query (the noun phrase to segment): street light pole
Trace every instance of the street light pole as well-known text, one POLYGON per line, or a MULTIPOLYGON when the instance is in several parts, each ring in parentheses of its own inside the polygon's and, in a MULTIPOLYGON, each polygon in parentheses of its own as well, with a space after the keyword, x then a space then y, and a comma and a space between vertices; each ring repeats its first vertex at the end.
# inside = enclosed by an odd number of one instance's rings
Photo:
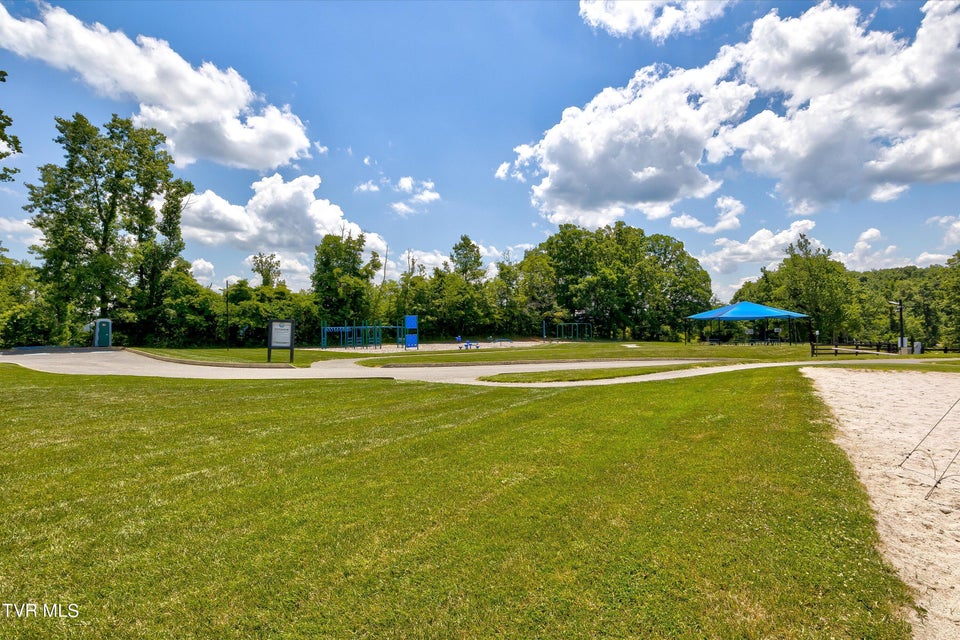
POLYGON ((903 349, 906 345, 904 329, 903 308, 903 303, 901 298, 896 301, 888 301, 890 304, 898 307, 899 316, 900 336, 898 346, 898 350, 903 349))
POLYGON ((902 349, 907 346, 905 341, 904 330, 903 307, 902 299, 899 299, 898 302, 899 317, 900 329, 900 342, 899 346, 901 350, 902 349))

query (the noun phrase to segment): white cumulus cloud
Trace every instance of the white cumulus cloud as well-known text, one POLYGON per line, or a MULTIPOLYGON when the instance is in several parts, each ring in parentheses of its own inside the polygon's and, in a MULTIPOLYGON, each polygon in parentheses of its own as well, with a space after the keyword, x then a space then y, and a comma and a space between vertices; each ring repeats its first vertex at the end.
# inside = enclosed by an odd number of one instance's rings
POLYGON ((603 29, 614 36, 620 37, 638 35, 647 36, 660 43, 673 35, 697 31, 705 23, 722 16, 726 9, 732 2, 728 0, 645 0, 641 1, 591 0, 580 0, 580 16, 590 26, 603 29))
POLYGON ((402 217, 406 217, 417 212, 411 207, 407 204, 403 202, 395 202, 390 205, 392 210, 397 214, 402 217))
POLYGON ((407 193, 412 193, 414 186, 414 180, 411 176, 406 176, 400 178, 397 183, 396 188, 400 191, 407 193))
POLYGON ((40 243, 44 236, 36 229, 30 225, 28 219, 19 219, 4 217, 0 217, 0 237, 8 241, 19 242, 27 246, 40 243))
POLYGON ((210 285, 216 276, 214 264, 203 258, 197 258, 191 262, 190 272, 199 283, 206 285, 210 285))
POLYGON ((740 124, 720 131, 713 146, 713 160, 737 150, 746 168, 778 179, 778 188, 798 213, 812 212, 836 200, 870 198, 879 202, 897 198, 912 184, 960 180, 960 124, 960 4, 931 2, 922 7, 925 16, 912 42, 888 32, 872 30, 856 7, 838 7, 824 2, 797 18, 782 19, 773 12, 754 23, 749 41, 736 47, 745 81, 757 87, 761 95, 782 98, 781 109, 769 109, 740 124))
POLYGON ((852 251, 848 253, 840 252, 834 252, 833 257, 841 262, 849 269, 853 271, 863 271, 901 266, 912 263, 908 259, 896 256, 896 245, 889 245, 882 249, 874 251, 872 246, 883 238, 881 232, 875 228, 871 228, 864 231, 859 235, 852 251))
POLYGON ((376 183, 369 179, 367 182, 361 184, 354 188, 354 192, 380 192, 380 187, 376 183))
POLYGON ((428 204, 440 200, 440 194, 434 190, 434 184, 429 181, 428 186, 424 186, 410 199, 417 204, 428 204))
POLYGON ((134 117, 136 125, 156 128, 166 135, 171 152, 179 165, 183 166, 202 158, 230 166, 259 170, 276 168, 308 156, 310 145, 303 122, 287 107, 265 104, 238 72, 231 68, 223 70, 206 61, 195 68, 162 40, 142 35, 133 40, 121 32, 110 30, 99 23, 86 25, 63 8, 41 4, 41 20, 16 19, 0 4, 0 46, 23 57, 40 60, 56 68, 75 72, 87 84, 100 94, 115 99, 130 99, 139 102, 139 111, 134 117))
POLYGON ((926 219, 926 224, 935 224, 943 228, 945 231, 943 242, 943 246, 960 244, 960 216, 937 216, 926 219))
POLYGON ((702 265, 714 272, 720 274, 734 273, 739 265, 746 263, 759 263, 764 265, 781 261, 785 255, 786 248, 797 241, 801 234, 808 234, 815 226, 815 221, 805 219, 794 221, 789 228, 775 233, 765 228, 757 231, 746 241, 742 242, 726 238, 719 238, 713 242, 717 251, 702 254, 699 258, 702 265))
MULTIPOLYGON (((392 210, 401 217, 405 217, 423 212, 427 205, 441 200, 441 196, 436 190, 436 184, 431 180, 417 180, 410 176, 403 176, 392 187, 396 191, 410 196, 404 201, 395 202, 390 205, 392 210)), ((390 180, 385 180, 386 184, 390 184, 390 180)))
POLYGON ((915 261, 916 265, 920 267, 925 267, 936 264, 944 265, 953 256, 945 254, 936 254, 927 252, 923 252, 915 261))
MULTIPOLYGON (((288 182, 278 174, 262 178, 252 184, 253 194, 246 204, 240 205, 232 204, 210 190, 192 196, 182 216, 183 238, 207 245, 224 244, 255 252, 311 253, 325 235, 347 233, 357 236, 364 231, 356 224, 348 220, 340 207, 315 195, 321 183, 320 176, 301 176, 288 182)), ((382 253, 386 247, 385 241, 377 233, 365 233, 367 248, 382 253)))
MULTIPOLYGON (((654 65, 642 68, 622 87, 604 89, 582 107, 569 107, 538 142, 515 146, 513 162, 499 165, 495 176, 530 179, 532 201, 551 223, 571 222, 590 227, 608 224, 634 210, 653 218, 670 215, 675 204, 685 199, 709 197, 721 186, 722 164, 739 162, 748 172, 776 180, 776 192, 796 215, 809 215, 834 202, 870 199, 883 203, 898 198, 914 184, 960 181, 960 8, 960 2, 930 2, 917 8, 925 15, 914 36, 873 29, 857 6, 815 5, 798 17, 781 18, 775 10, 755 21, 745 42, 723 47, 704 67, 685 69, 654 65)), ((587 11, 651 12, 640 3, 588 5, 587 11)), ((691 216, 675 216, 677 228, 700 228, 691 216)))
POLYGON ((533 200, 547 219, 555 223, 573 222, 591 227, 606 225, 623 216, 628 209, 639 210, 652 219, 668 216, 674 203, 685 198, 704 198, 718 189, 722 183, 702 172, 700 165, 708 142, 719 127, 742 117, 755 94, 754 87, 723 80, 732 70, 733 58, 721 56, 703 69, 670 70, 654 65, 639 70, 625 87, 606 89, 582 108, 570 107, 564 111, 560 122, 552 127, 537 144, 517 146, 514 168, 542 178, 532 189, 533 200))
POLYGON ((717 221, 713 226, 709 226, 692 216, 685 214, 672 218, 670 222, 672 228, 693 229, 702 233, 714 234, 723 231, 730 231, 740 227, 740 217, 745 211, 744 204, 735 198, 727 196, 722 196, 716 200, 716 207, 719 211, 717 221))

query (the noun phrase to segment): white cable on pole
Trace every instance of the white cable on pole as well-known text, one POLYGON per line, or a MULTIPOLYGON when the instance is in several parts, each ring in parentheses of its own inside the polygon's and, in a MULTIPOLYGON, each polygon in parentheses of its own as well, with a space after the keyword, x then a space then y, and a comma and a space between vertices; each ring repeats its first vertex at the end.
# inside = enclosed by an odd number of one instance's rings
POLYGON ((897 466, 900 467, 916 452, 923 443, 933 432, 939 425, 952 411, 960 402, 960 397, 953 404, 922 439, 918 443, 914 448, 897 466))

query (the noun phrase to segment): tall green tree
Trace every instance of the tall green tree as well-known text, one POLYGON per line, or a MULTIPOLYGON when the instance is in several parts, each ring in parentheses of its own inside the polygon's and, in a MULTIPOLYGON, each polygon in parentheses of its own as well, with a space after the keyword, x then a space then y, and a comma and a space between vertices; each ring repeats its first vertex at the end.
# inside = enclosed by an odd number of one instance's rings
POLYGON ((733 297, 734 301, 748 300, 804 313, 810 316, 810 331, 819 332, 819 340, 831 341, 850 336, 850 330, 860 325, 858 305, 873 309, 872 300, 860 300, 858 283, 842 263, 831 258, 832 252, 828 249, 815 246, 805 234, 801 234, 796 242, 787 247, 785 257, 775 270, 762 269, 760 278, 755 282, 745 284, 733 297))
POLYGON ((479 332, 486 318, 481 318, 480 293, 463 275, 448 268, 435 268, 431 281, 432 294, 436 311, 435 327, 438 332, 448 336, 465 334, 468 336, 479 332))
POLYGON ((787 299, 793 301, 795 309, 810 316, 815 331, 819 331, 820 338, 836 341, 844 329, 846 304, 853 282, 843 264, 831 258, 832 253, 829 249, 815 248, 805 234, 801 234, 796 242, 789 245, 786 251, 787 255, 779 269, 782 285, 785 290, 787 299))
POLYGON ((131 313, 128 332, 135 343, 149 343, 164 320, 164 305, 168 295, 169 280, 164 276, 173 268, 185 246, 181 234, 182 213, 194 188, 191 183, 173 177, 171 156, 159 148, 165 143, 165 137, 154 129, 134 128, 129 120, 115 117, 106 127, 107 138, 121 153, 114 171, 123 172, 123 230, 127 239, 132 241, 127 272, 132 279, 132 286, 128 300, 124 305, 131 313))
POLYGON ((452 247, 451 258, 453 272, 460 275, 467 283, 478 286, 485 276, 480 248, 466 235, 462 235, 457 243, 452 247))
POLYGON ((432 283, 437 310, 437 319, 438 327, 444 334, 473 335, 491 330, 488 301, 485 297, 483 289, 485 275, 480 248, 466 235, 462 235, 451 251, 451 264, 445 263, 443 269, 435 269, 432 283))
POLYGON ((857 305, 853 307, 852 312, 859 315, 860 322, 857 328, 870 340, 894 341, 899 335, 899 315, 897 306, 891 305, 889 301, 903 301, 905 332, 909 339, 931 345, 941 341, 945 325, 949 319, 949 313, 945 313, 945 296, 949 269, 941 265, 932 265, 925 268, 909 266, 881 269, 855 275, 859 286, 857 305))
POLYGON ((557 232, 538 246, 549 257, 556 279, 556 294, 557 304, 567 312, 567 320, 586 321, 593 314, 589 299, 584 298, 581 283, 584 279, 594 276, 598 262, 596 235, 590 231, 571 224, 562 224, 557 232))
POLYGON ((557 279, 553 264, 546 252, 538 248, 527 251, 519 265, 519 281, 518 294, 524 323, 519 332, 534 335, 542 335, 545 323, 551 326, 564 320, 564 312, 557 303, 556 283, 557 279))
POLYGON ((219 344, 218 336, 218 323, 223 305, 222 296, 197 282, 190 271, 191 264, 181 258, 176 258, 171 268, 163 273, 161 290, 165 293, 162 308, 163 317, 157 325, 154 342, 159 346, 176 347, 211 346, 219 344))
POLYGON ((285 284, 281 277, 280 261, 274 252, 266 256, 263 252, 259 252, 252 257, 252 271, 261 276, 261 285, 270 288, 285 284))
POLYGON ((947 261, 947 265, 943 275, 944 291, 944 305, 946 320, 943 333, 944 341, 950 347, 960 347, 960 250, 947 261))
POLYGON ((93 313, 109 318, 121 299, 131 301, 124 305, 132 316, 126 320, 132 327, 148 327, 157 319, 164 296, 161 287, 163 273, 172 266, 183 247, 180 231, 180 213, 193 185, 172 178, 172 158, 160 148, 166 139, 157 130, 134 128, 129 120, 114 115, 102 132, 79 113, 71 119, 56 118, 57 142, 66 152, 63 166, 49 164, 39 167, 40 183, 28 185, 28 212, 34 213, 30 223, 43 234, 42 241, 31 249, 41 260, 41 280, 47 284, 61 330, 61 341, 69 340, 69 324, 92 317, 93 313))
POLYGON ((28 301, 36 295, 37 286, 35 269, 25 261, 16 261, 4 255, 9 251, 0 243, 0 311, 15 304, 20 304, 28 301))
POLYGON ((484 284, 484 291, 487 299, 485 304, 490 310, 490 330, 494 333, 512 335, 521 334, 524 324, 523 304, 520 293, 521 273, 519 264, 512 261, 508 255, 504 260, 497 262, 497 274, 484 284))
POLYGON ((648 237, 646 253, 649 258, 650 279, 647 283, 651 303, 646 310, 646 337, 678 339, 686 317, 699 312, 710 306, 712 295, 710 276, 697 260, 686 251, 682 242, 669 236, 658 234, 648 237))
POLYGON ((418 264, 413 254, 408 252, 406 256, 407 262, 407 268, 400 276, 398 286, 394 291, 395 296, 393 301, 385 305, 390 311, 387 317, 399 319, 406 315, 419 315, 421 326, 428 326, 435 327, 437 311, 434 301, 430 279, 423 264, 418 264))
POLYGON ((361 233, 355 239, 352 234, 340 235, 327 234, 315 248, 314 270, 311 279, 321 322, 329 325, 356 324, 369 320, 373 296, 373 280, 382 265, 377 253, 373 252, 370 259, 364 263, 363 255, 365 236, 361 233))
POLYGON ((562 225, 559 231, 541 244, 540 249, 548 256, 556 277, 556 302, 567 320, 592 323, 596 335, 613 338, 629 336, 634 339, 676 338, 682 329, 684 316, 702 309, 711 299, 709 276, 675 238, 660 235, 648 236, 640 229, 620 223, 592 231, 569 225, 562 225))

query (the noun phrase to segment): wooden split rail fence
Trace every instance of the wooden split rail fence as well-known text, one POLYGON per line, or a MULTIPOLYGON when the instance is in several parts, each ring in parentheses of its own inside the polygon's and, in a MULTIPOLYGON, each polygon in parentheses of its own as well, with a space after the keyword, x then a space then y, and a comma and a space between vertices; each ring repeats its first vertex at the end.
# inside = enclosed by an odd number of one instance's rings
MULTIPOLYGON (((875 343, 855 343, 819 344, 811 343, 811 356, 826 355, 838 355, 851 354, 855 355, 866 354, 874 355, 885 354, 897 354, 899 351, 896 343, 888 342, 879 342, 875 343)), ((960 347, 953 347, 943 346, 931 347, 923 346, 923 352, 960 353, 960 347)))
POLYGON ((823 344, 811 343, 811 356, 814 357, 820 355, 842 355, 851 354, 855 355, 866 354, 872 355, 887 354, 894 354, 898 353, 898 348, 896 343, 888 342, 878 342, 874 343, 847 343, 823 344))

